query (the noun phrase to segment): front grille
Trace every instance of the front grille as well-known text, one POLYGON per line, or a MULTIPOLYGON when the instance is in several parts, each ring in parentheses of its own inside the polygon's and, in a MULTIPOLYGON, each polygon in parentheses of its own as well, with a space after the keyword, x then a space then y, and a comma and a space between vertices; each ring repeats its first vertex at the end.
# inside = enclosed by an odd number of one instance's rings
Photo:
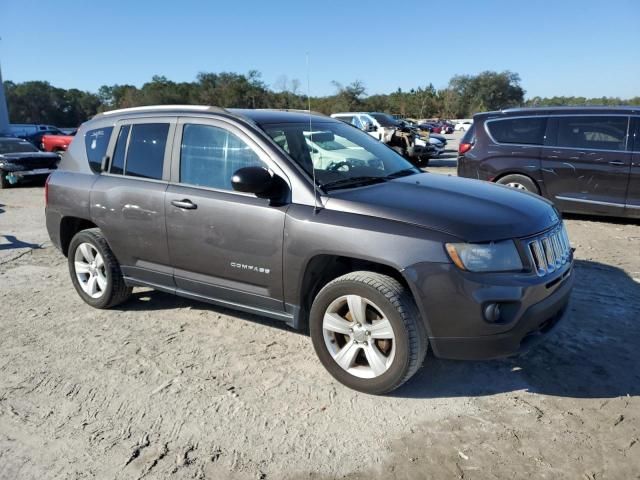
POLYGON ((535 238, 526 241, 528 252, 532 261, 532 264, 538 276, 544 276, 558 270, 570 260, 572 254, 569 239, 564 224, 561 223, 553 229, 535 238))

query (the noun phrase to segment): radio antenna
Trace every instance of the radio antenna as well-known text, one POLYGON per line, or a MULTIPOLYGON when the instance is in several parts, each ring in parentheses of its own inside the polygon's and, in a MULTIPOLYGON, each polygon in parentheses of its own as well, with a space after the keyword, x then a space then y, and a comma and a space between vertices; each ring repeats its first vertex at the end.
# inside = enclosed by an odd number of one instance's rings
POLYGON ((307 78, 307 101, 308 105, 309 125, 309 129, 310 141, 312 145, 309 149, 309 153, 311 160, 312 172, 312 176, 314 195, 314 213, 318 213, 319 209, 318 198, 318 193, 316 179, 315 167, 312 154, 313 144, 313 139, 312 116, 311 109, 310 86, 310 70, 309 51, 306 54, 307 78))

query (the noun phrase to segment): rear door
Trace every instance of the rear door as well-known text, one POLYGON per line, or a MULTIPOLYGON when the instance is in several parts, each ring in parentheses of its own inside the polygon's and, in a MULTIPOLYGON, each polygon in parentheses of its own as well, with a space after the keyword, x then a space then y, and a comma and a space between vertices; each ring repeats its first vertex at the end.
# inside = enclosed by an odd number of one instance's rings
POLYGON ((181 118, 178 123, 177 139, 173 154, 172 181, 167 191, 165 206, 169 248, 176 286, 183 291, 224 302, 273 311, 284 311, 282 286, 283 274, 283 245, 284 225, 287 206, 273 206, 268 199, 258 199, 255 195, 233 191, 230 178, 239 167, 262 166, 285 178, 256 142, 237 127, 223 120, 198 118, 181 118))
POLYGON ((632 147, 630 172, 626 204, 626 215, 640 219, 640 117, 632 117, 632 126, 630 131, 632 132, 629 143, 632 147))
POLYGON ((168 117, 156 117, 117 122, 109 149, 110 158, 108 171, 101 174, 93 186, 91 197, 91 214, 97 225, 101 228, 120 264, 125 276, 164 286, 173 286, 172 270, 169 263, 165 218, 165 193, 168 183, 170 168, 171 143, 175 130, 176 120, 168 117))
POLYGON ((630 168, 631 156, 627 149, 629 117, 622 115, 567 115, 550 117, 548 130, 542 155, 542 172, 548 196, 561 210, 573 212, 598 213, 613 215, 621 215, 624 210, 630 168))

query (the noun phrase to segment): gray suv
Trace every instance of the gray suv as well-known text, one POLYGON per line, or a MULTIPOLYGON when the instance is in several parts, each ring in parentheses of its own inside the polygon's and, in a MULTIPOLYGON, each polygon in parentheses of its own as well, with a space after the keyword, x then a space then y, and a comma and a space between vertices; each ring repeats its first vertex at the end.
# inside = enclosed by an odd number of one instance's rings
POLYGON ((82 300, 99 309, 124 303, 137 285, 274 318, 309 332, 320 361, 335 378, 351 388, 375 394, 389 392, 407 381, 421 366, 429 344, 437 357, 461 359, 495 358, 521 352, 550 330, 565 314, 573 282, 573 256, 562 220, 551 204, 538 196, 485 182, 423 173, 389 148, 355 128, 325 116, 293 111, 235 110, 194 106, 140 107, 103 113, 82 125, 58 169, 49 178, 46 189, 46 223, 52 242, 67 256, 71 279, 82 300), (315 155, 320 148, 333 155, 315 155))

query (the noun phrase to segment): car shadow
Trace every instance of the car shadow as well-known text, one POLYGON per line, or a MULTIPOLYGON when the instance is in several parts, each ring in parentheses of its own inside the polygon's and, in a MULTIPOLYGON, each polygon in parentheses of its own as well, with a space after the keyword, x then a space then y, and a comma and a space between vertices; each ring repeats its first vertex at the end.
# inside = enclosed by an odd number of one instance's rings
POLYGON ((640 394, 640 289, 640 279, 634 279, 620 269, 595 262, 578 260, 575 265, 576 282, 572 296, 569 314, 549 336, 546 340, 531 351, 521 356, 507 359, 480 362, 439 360, 429 355, 420 371, 405 385, 390 395, 397 397, 426 398, 468 396, 482 396, 520 390, 558 396, 581 398, 607 398, 640 394))
POLYGON ((0 204, 0 214, 4 213, 5 211, 6 210, 2 207, 6 207, 5 206, 4 204, 0 204))
POLYGON ((130 311, 156 311, 185 308, 194 311, 213 315, 214 314, 231 316, 243 321, 250 321, 265 326, 287 331, 294 333, 306 335, 306 332, 300 331, 292 328, 282 321, 263 316, 248 313, 201 301, 193 300, 172 294, 150 289, 145 289, 141 291, 136 290, 126 302, 113 308, 113 310, 130 311))
MULTIPOLYGON (((38 249, 43 248, 38 244, 29 243, 18 240, 15 236, 11 235, 0 235, 2 237, 10 243, 3 242, 5 241, 0 242, 0 251, 6 250, 26 248, 34 249, 38 249)), ((0 213, 2 213, 2 210, 0 210, 0 213)))
MULTIPOLYGON (((415 398, 436 398, 466 396, 483 396, 521 390, 559 396, 582 398, 607 398, 640 394, 640 279, 634 279, 621 269, 590 261, 578 260, 575 264, 576 281, 568 315, 540 345, 524 355, 500 360, 484 361, 457 361, 436 359, 430 352, 422 369, 406 384, 389 395, 394 397, 415 398)), ((308 333, 292 329, 283 322, 157 291, 145 289, 134 293, 130 300, 114 309, 148 311, 184 308, 209 314, 228 315, 246 321, 303 335, 308 333)))

